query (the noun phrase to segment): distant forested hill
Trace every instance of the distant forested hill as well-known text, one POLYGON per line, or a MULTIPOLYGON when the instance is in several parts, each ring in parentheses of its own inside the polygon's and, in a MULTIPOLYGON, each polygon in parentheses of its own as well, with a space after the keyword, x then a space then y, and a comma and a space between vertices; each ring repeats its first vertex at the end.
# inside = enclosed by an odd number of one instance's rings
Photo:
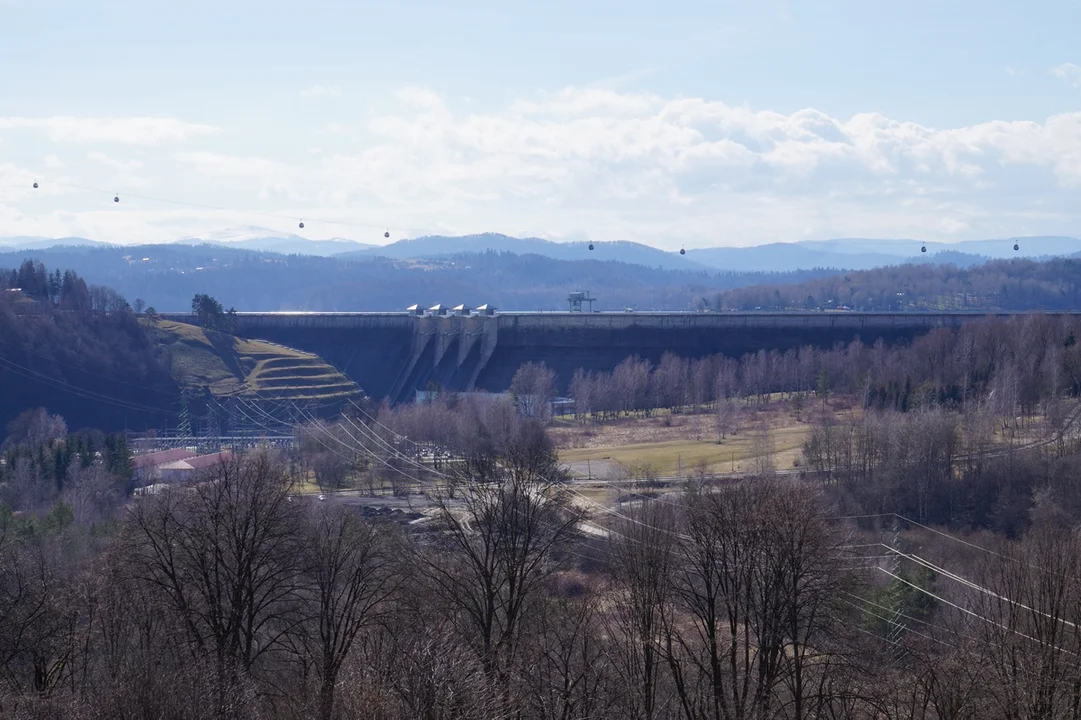
POLYGON ((668 270, 612 260, 561 260, 539 255, 498 252, 463 254, 429 259, 345 258, 285 255, 203 245, 151 245, 132 247, 61 247, 0 253, 0 267, 16 267, 28 256, 55 265, 71 267, 92 282, 109 285, 133 302, 137 297, 159 311, 188 311, 193 294, 206 292, 236 310, 375 311, 400 310, 415 303, 457 305, 490 303, 507 310, 565 310, 569 291, 585 289, 601 300, 594 308, 620 310, 629 305, 639 309, 684 310, 706 307, 719 291, 762 283, 791 283, 838 273, 838 269, 817 269, 781 273, 668 270))
POLYGON ((122 297, 107 287, 88 285, 75 271, 50 272, 40 263, 27 263, 12 273, 0 272, 0 429, 26 409, 44 407, 64 417, 71 428, 136 429, 158 426, 176 414, 180 390, 170 375, 167 354, 152 341, 122 297))
POLYGON ((1081 259, 1054 259, 1043 262, 1017 259, 996 261, 973 267, 906 265, 843 273, 792 284, 771 283, 726 291, 715 298, 714 307, 720 310, 822 310, 846 306, 854 310, 873 311, 970 310, 1003 311, 1081 311, 1081 259))

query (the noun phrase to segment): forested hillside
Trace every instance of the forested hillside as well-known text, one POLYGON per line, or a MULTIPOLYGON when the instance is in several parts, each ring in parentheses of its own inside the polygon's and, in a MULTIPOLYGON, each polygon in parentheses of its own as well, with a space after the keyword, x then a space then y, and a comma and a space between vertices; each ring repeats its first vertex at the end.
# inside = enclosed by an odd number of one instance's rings
POLYGON ((755 284, 796 282, 837 273, 829 268, 785 273, 761 272, 668 271, 631 263, 590 258, 585 250, 581 260, 569 261, 540 256, 489 252, 426 260, 381 258, 345 259, 237 250, 218 246, 149 245, 133 247, 59 247, 41 250, 0 253, 0 266, 17 267, 25 258, 42 259, 50 264, 71 267, 92 282, 106 284, 133 301, 138 297, 161 312, 188 311, 193 294, 206 292, 240 311, 304 310, 309 311, 399 311, 412 304, 493 304, 504 310, 565 310, 568 291, 587 289, 600 300, 596 308, 620 310, 629 305, 640 309, 685 310, 706 307, 718 291, 755 284))
POLYGON ((16 271, 0 274, 0 386, 4 387, 0 403, 0 424, 5 424, 24 410, 45 405, 64 416, 72 427, 125 428, 141 429, 161 425, 178 411, 179 388, 168 371, 167 353, 151 340, 123 298, 110 288, 87 284, 74 270, 49 272, 41 263, 25 262, 16 271))
POLYGON ((121 295, 109 287, 89 285, 75 271, 48 270, 42 263, 26 260, 17 270, 0 272, 0 427, 30 408, 46 407, 62 416, 75 428, 91 427, 108 430, 142 430, 177 426, 183 413, 182 391, 186 390, 189 415, 195 420, 211 411, 230 414, 220 406, 235 401, 256 403, 273 397, 276 403, 302 402, 313 412, 330 411, 361 392, 357 385, 315 355, 257 341, 241 339, 227 333, 157 319, 152 309, 138 316, 121 295))
POLYGON ((1053 259, 1043 262, 1019 259, 996 261, 972 267, 913 265, 890 266, 870 270, 842 273, 791 284, 771 283, 726 291, 715 298, 714 307, 720 310, 823 310, 844 307, 860 311, 931 311, 944 310, 1027 311, 1067 311, 1081 309, 1081 259, 1053 259))
POLYGON ((133 247, 57 247, 41 250, 0 253, 0 266, 18 266, 25 258, 42 258, 62 267, 72 267, 89 281, 110 286, 133 302, 137 298, 163 312, 187 311, 194 293, 207 293, 238 310, 396 311, 413 304, 493 304, 504 310, 565 310, 567 292, 584 288, 600 299, 595 309, 688 310, 711 307, 721 310, 819 310, 846 306, 855 310, 886 311, 941 310, 1063 310, 1081 306, 1081 260, 1001 260, 979 265, 974 257, 946 254, 959 265, 932 262, 890 266, 860 271, 826 268, 786 272, 669 271, 614 259, 563 260, 537 255, 491 252, 419 259, 316 257, 241 250, 218 246, 149 245, 133 247))

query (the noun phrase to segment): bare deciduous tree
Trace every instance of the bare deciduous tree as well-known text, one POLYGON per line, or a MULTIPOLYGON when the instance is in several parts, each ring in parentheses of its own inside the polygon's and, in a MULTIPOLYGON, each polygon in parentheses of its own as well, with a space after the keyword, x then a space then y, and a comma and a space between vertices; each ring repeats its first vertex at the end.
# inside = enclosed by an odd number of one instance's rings
POLYGON ((830 603, 834 601, 840 575, 832 540, 815 510, 816 502, 807 489, 796 486, 755 483, 739 485, 710 494, 690 493, 673 588, 674 609, 667 623, 668 662, 686 718, 765 717, 779 712, 792 717, 814 717, 826 704, 832 660, 827 651, 831 621, 830 603))
POLYGON ((138 579, 159 590, 158 601, 170 607, 178 616, 194 649, 215 663, 217 704, 221 713, 236 705, 235 690, 241 686, 257 661, 281 648, 280 641, 294 625, 300 551, 297 545, 298 505, 289 501, 290 483, 279 464, 266 452, 247 456, 235 456, 206 471, 194 487, 165 492, 135 506, 126 529, 133 572, 138 579))
POLYGON ((609 658, 601 626, 597 618, 597 595, 590 590, 581 590, 570 596, 556 587, 555 595, 537 605, 532 629, 533 639, 525 651, 530 654, 527 664, 531 669, 526 675, 524 684, 527 688, 528 706, 524 716, 543 720, 570 720, 574 718, 602 717, 614 700, 609 658))
POLYGON ((983 569, 981 583, 988 591, 977 593, 977 614, 985 619, 975 630, 994 650, 987 658, 996 681, 989 686, 995 716, 1027 719, 1077 717, 1081 712, 1081 669, 1076 661, 1081 649, 1081 544, 1074 533, 1044 528, 1035 530, 1031 536, 1005 554, 992 556, 983 569))
POLYGON ((612 527, 610 570, 613 581, 611 607, 604 615, 611 637, 616 638, 613 648, 614 666, 627 692, 617 701, 624 717, 650 719, 660 717, 666 699, 660 689, 665 669, 665 651, 662 640, 672 583, 671 572, 675 542, 676 517, 669 507, 657 502, 647 502, 629 509, 612 527))
POLYGON ((558 568, 562 552, 575 540, 582 513, 566 500, 565 493, 543 473, 556 462, 550 448, 532 446, 524 437, 521 445, 507 451, 508 471, 494 481, 469 485, 460 489, 454 501, 439 495, 436 499, 442 529, 440 546, 423 548, 418 556, 419 565, 431 587, 452 615, 458 632, 482 663, 484 672, 505 713, 516 703, 511 690, 516 672, 521 627, 531 603, 536 602, 548 577, 558 568))
POLYGON ((349 510, 340 506, 315 506, 301 551, 303 574, 301 596, 308 627, 305 631, 307 643, 311 645, 319 681, 317 716, 323 720, 334 717, 335 690, 340 671, 358 636, 364 629, 377 623, 391 610, 390 601, 401 580, 401 568, 393 560, 395 549, 387 535, 388 528, 381 528, 365 523, 349 510))
POLYGON ((521 413, 529 417, 535 417, 546 423, 550 418, 551 401, 555 394, 555 373, 543 363, 536 363, 528 362, 518 368, 511 382, 510 390, 515 399, 521 413))

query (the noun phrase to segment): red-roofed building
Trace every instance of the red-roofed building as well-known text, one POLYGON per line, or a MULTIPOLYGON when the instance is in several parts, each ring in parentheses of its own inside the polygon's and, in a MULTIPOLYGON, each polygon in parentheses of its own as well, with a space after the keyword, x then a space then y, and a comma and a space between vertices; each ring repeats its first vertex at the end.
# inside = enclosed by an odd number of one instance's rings
POLYGON ((135 456, 133 461, 135 469, 141 469, 148 466, 153 466, 183 460, 197 456, 197 453, 183 448, 167 450, 135 456))
POLYGON ((195 473, 213 467, 227 460, 232 456, 228 450, 217 453, 191 457, 164 464, 159 467, 162 482, 181 482, 190 480, 195 473))
POLYGON ((161 474, 160 470, 163 465, 195 457, 197 453, 181 448, 167 450, 135 456, 133 462, 135 472, 136 486, 143 486, 150 485, 160 481, 161 474))

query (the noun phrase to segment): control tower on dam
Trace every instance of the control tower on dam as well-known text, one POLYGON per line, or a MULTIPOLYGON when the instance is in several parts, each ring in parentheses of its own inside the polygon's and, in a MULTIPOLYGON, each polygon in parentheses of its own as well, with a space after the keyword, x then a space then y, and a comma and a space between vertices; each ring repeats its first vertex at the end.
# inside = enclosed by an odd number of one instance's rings
MULTIPOLYGON (((416 392, 434 385, 449 390, 505 391, 518 367, 527 362, 543 362, 555 371, 561 391, 566 390, 575 370, 609 371, 633 353, 656 363, 667 350, 691 359, 718 353, 734 357, 764 349, 784 350, 808 345, 826 347, 857 340, 871 345, 880 338, 888 344, 903 343, 939 327, 953 327, 987 316, 981 313, 871 313, 843 312, 773 313, 617 313, 585 312, 477 314, 461 307, 456 314, 441 308, 437 313, 238 313, 236 334, 265 340, 316 353, 355 380, 370 397, 401 402, 413 401, 416 392)), ((194 322, 191 315, 178 314, 165 317, 182 322, 194 322)))

